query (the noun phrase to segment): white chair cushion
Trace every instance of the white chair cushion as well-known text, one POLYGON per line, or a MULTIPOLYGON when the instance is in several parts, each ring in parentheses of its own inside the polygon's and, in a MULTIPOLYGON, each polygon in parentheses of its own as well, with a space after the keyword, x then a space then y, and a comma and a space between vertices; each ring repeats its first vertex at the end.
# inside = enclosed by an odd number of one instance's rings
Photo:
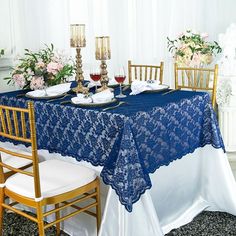
MULTIPOLYGON (((23 167, 32 163, 32 161, 24 158, 22 158, 15 156, 2 152, 1 151, 2 162, 15 168, 19 168, 23 167)), ((28 152, 16 149, 6 149, 17 153, 28 155, 32 155, 31 152, 28 152)), ((12 171, 8 169, 6 169, 8 168, 3 168, 3 172, 6 173, 12 171)))
MULTIPOLYGON (((96 177, 95 172, 91 169, 75 164, 58 160, 48 160, 40 163, 39 164, 40 179, 41 189, 41 193, 43 198, 54 196, 64 193, 85 185, 93 181, 96 177)), ((29 176, 18 173, 10 177, 9 177, 5 183, 5 186, 10 190, 14 192, 23 196, 31 198, 35 198, 34 191, 34 185, 33 178, 29 176)), ((30 166, 29 170, 33 169, 30 166)))

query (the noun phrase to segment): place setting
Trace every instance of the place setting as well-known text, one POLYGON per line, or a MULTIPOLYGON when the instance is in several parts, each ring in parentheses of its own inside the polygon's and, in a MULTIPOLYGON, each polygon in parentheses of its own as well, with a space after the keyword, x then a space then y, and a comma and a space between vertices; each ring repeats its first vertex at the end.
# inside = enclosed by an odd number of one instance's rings
POLYGON ((33 99, 42 99, 50 101, 52 101, 59 98, 61 99, 67 97, 65 96, 69 96, 68 92, 71 90, 70 85, 71 87, 71 83, 62 83, 64 84, 59 84, 54 86, 48 87, 43 88, 45 89, 40 89, 32 91, 25 93, 25 97, 33 99))
POLYGON ((150 80, 144 81, 134 80, 131 84, 131 91, 130 95, 137 95, 141 93, 157 93, 165 91, 165 92, 169 90, 169 86, 164 84, 160 84, 160 82, 155 80, 150 80))
POLYGON ((101 75, 98 70, 94 69, 90 72, 90 77, 93 81, 89 82, 88 84, 88 88, 94 92, 83 93, 79 93, 75 96, 74 96, 69 100, 63 101, 60 103, 61 105, 70 104, 81 107, 89 108, 104 107, 103 111, 114 109, 124 104, 127 104, 127 102, 119 100, 126 97, 126 95, 122 93, 122 85, 126 78, 125 72, 123 67, 120 68, 122 69, 117 70, 114 74, 114 79, 111 80, 114 85, 114 81, 116 82, 116 86, 110 86, 111 83, 108 82, 107 88, 103 89, 102 90, 100 79, 101 81, 101 75), (119 88, 119 92, 116 96, 115 94, 119 88), (97 82, 99 82, 99 87, 97 83, 97 82), (95 85, 95 87, 93 86, 91 85, 95 85), (114 105, 112 106, 109 105, 114 105))
MULTIPOLYGON (((98 87, 99 89, 102 85, 101 84, 101 72, 99 67, 95 65, 93 65, 90 69, 90 79, 87 84, 87 87, 90 89, 94 88, 96 93, 98 87)), ((114 79, 116 78, 109 78, 108 83, 108 87, 111 88, 115 88, 119 86, 119 83, 114 79)))
POLYGON ((79 93, 75 96, 74 96, 69 100, 63 101, 60 103, 61 105, 70 104, 77 105, 83 107, 99 107, 111 104, 117 102, 117 100, 114 96, 114 93, 112 92, 108 89, 105 90, 95 94, 91 93, 85 94, 79 93))

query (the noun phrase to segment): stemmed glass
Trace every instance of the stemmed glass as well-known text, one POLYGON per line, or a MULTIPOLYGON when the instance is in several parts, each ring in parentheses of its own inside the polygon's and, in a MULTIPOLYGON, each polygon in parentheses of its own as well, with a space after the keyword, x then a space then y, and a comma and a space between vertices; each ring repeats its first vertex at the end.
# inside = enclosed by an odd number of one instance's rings
POLYGON ((120 88, 120 92, 119 95, 115 96, 118 98, 123 98, 127 96, 123 94, 122 91, 122 85, 126 77, 124 67, 122 66, 123 67, 119 67, 117 71, 115 71, 115 75, 114 76, 115 80, 119 83, 120 88))
POLYGON ((95 83, 95 93, 97 90, 97 84, 100 79, 101 79, 101 75, 100 70, 98 67, 92 66, 90 69, 90 77, 95 83))

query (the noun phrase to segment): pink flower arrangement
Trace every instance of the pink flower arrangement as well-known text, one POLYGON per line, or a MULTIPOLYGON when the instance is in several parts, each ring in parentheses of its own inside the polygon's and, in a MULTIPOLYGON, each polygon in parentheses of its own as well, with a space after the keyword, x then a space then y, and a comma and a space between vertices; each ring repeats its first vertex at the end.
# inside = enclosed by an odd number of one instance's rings
POLYGON ((222 51, 220 46, 219 46, 217 42, 210 42, 206 41, 208 34, 206 33, 201 33, 201 34, 197 32, 189 30, 185 32, 180 34, 175 40, 170 40, 167 36, 168 42, 168 48, 170 52, 174 53, 174 57, 176 62, 180 66, 194 67, 198 67, 203 64, 209 64, 211 63, 213 59, 213 55, 222 51))
POLYGON ((55 53, 53 45, 51 43, 51 47, 46 46, 46 48, 41 50, 37 52, 32 52, 26 48, 24 56, 25 57, 19 58, 20 62, 14 69, 10 77, 4 79, 9 79, 8 83, 13 82, 21 88, 25 89, 25 88, 34 90, 37 89, 43 89, 43 88, 61 83, 74 74, 75 69, 73 63, 69 60, 64 57, 55 53))

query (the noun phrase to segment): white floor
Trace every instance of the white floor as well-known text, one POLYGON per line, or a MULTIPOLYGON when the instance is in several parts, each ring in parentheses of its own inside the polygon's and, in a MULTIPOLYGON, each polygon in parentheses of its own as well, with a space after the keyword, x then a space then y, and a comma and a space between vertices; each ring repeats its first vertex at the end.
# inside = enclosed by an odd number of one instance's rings
POLYGON ((236 152, 228 152, 227 154, 230 164, 232 170, 235 178, 236 180, 236 152))

